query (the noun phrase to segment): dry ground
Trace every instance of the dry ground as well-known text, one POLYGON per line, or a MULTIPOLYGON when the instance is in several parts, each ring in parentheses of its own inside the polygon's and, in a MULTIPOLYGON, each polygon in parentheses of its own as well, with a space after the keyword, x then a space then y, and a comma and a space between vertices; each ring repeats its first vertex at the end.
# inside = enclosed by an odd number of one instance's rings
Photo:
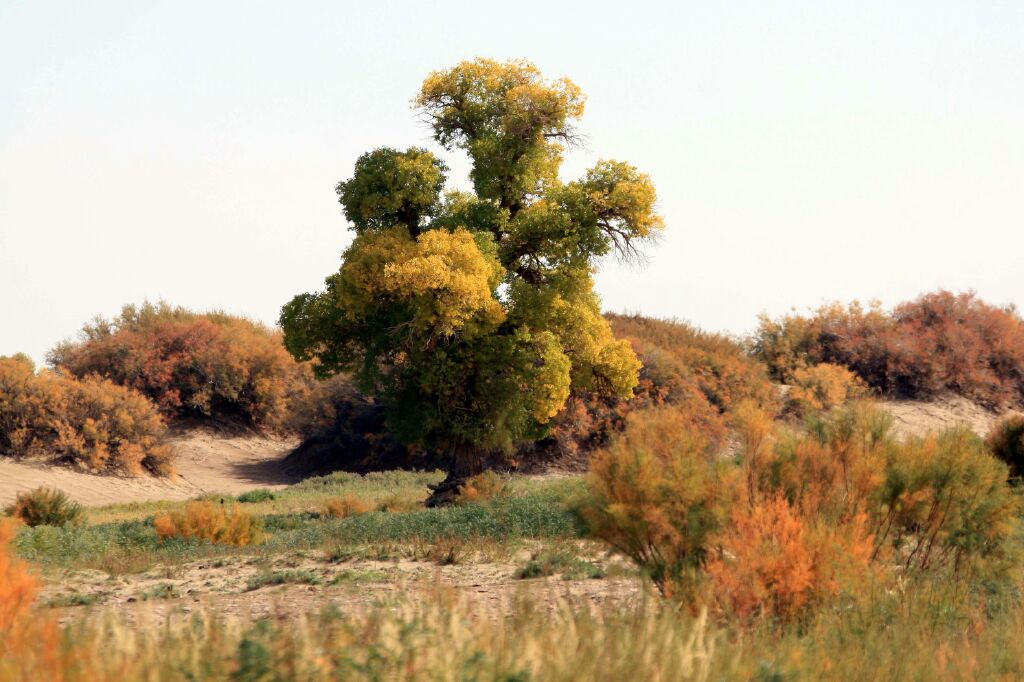
POLYGON ((258 487, 278 489, 296 481, 281 468, 281 459, 297 445, 297 441, 257 436, 226 436, 213 431, 195 430, 174 436, 170 441, 177 454, 175 466, 178 475, 170 479, 161 479, 150 476, 130 477, 98 475, 33 460, 14 461, 0 457, 0 507, 10 504, 18 492, 45 485, 63 490, 76 501, 87 506, 98 506, 117 503, 188 499, 207 492, 238 493, 258 487))

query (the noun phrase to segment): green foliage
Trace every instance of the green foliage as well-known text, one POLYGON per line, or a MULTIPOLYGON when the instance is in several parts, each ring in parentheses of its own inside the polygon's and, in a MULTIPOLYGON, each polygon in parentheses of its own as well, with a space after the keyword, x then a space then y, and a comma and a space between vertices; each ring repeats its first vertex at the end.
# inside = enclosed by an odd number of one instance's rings
POLYGON ((597 579, 605 577, 606 573, 601 567, 576 557, 571 551, 548 549, 533 553, 530 560, 515 574, 518 579, 527 579, 557 575, 561 576, 567 580, 590 579, 597 579))
POLYGON ((614 338, 591 285, 595 259, 614 250, 625 257, 635 255, 639 244, 662 230, 662 219, 654 212, 655 192, 650 179, 628 164, 604 160, 578 181, 562 184, 557 174, 564 145, 575 139, 572 123, 583 114, 583 97, 568 79, 550 82, 526 61, 501 63, 480 59, 428 76, 415 103, 433 127, 435 139, 448 149, 463 149, 470 154, 475 194, 451 193, 439 199, 446 167, 424 150, 376 150, 358 159, 353 177, 338 186, 341 200, 357 234, 338 273, 328 277, 323 293, 299 295, 283 307, 280 320, 288 350, 299 360, 311 360, 320 377, 350 371, 358 388, 382 402, 390 429, 406 444, 447 452, 449 466, 463 477, 481 470, 485 453, 502 453, 543 435, 572 393, 630 397, 640 365, 629 345, 614 338))
POLYGON ((14 358, 0 360, 0 455, 17 457, 38 456, 54 457, 90 469, 138 474, 144 469, 162 475, 171 473, 171 449, 164 444, 165 425, 154 405, 141 394, 103 379, 87 377, 80 380, 49 371, 34 372, 31 362, 14 358))
POLYGON ((236 498, 239 503, 256 503, 270 501, 276 499, 276 495, 270 490, 263 488, 257 488, 241 494, 236 498))
POLYGON ((293 569, 262 574, 255 576, 248 581, 246 590, 253 591, 262 587, 289 584, 296 584, 319 585, 323 583, 323 579, 314 572, 307 570, 301 570, 293 569))
POLYGON ((422 218, 430 216, 437 208, 445 180, 446 166, 428 151, 413 147, 404 152, 383 148, 364 154, 356 161, 353 178, 338 184, 337 191, 346 216, 358 232, 386 229, 401 223, 414 235, 419 232, 422 218))
POLYGON ((73 501, 62 491, 45 487, 40 487, 30 491, 16 494, 15 502, 4 511, 8 514, 20 520, 30 527, 41 526, 55 526, 76 525, 82 521, 83 508, 77 503, 73 501))

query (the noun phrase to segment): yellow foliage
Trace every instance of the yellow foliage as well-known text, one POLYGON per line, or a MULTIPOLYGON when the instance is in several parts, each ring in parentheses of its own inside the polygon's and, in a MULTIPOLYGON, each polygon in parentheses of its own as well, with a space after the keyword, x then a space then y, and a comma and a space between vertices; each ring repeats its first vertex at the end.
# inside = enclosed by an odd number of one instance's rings
POLYGON ((822 363, 808 367, 802 367, 793 371, 792 385, 786 397, 790 409, 799 414, 804 414, 810 411, 829 410, 840 406, 851 400, 866 397, 869 391, 868 387, 853 372, 842 366, 826 363, 822 363))

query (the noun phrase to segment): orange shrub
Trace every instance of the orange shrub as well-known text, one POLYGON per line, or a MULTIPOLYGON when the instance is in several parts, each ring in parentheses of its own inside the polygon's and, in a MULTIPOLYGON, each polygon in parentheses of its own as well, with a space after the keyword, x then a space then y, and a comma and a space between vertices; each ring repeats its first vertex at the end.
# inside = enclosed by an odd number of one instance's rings
POLYGON ((886 395, 900 397, 927 397, 947 390, 988 405, 1024 404, 1024 322, 1014 308, 1000 308, 981 301, 974 293, 954 294, 942 290, 899 305, 889 313, 876 306, 866 310, 856 303, 845 307, 835 304, 820 308, 810 316, 790 315, 775 321, 763 317, 751 345, 753 355, 766 363, 775 379, 789 383, 798 370, 823 361, 848 367, 866 383, 886 395))
POLYGON ((487 471, 468 478, 459 488, 456 497, 456 504, 465 504, 473 502, 482 502, 509 495, 511 488, 508 479, 493 471, 487 471))
POLYGON ((61 632, 55 619, 45 614, 30 611, 38 593, 38 582, 24 563, 14 558, 10 543, 14 537, 16 522, 0 518, 0 680, 46 680, 56 682, 71 678, 66 674, 73 661, 73 654, 61 650, 61 632))
POLYGON ((192 417, 224 419, 258 427, 280 429, 286 425, 289 399, 302 392, 312 379, 308 368, 295 362, 283 347, 280 332, 243 318, 217 313, 198 314, 162 303, 155 305, 145 303, 141 307, 127 306, 114 321, 100 320, 83 328, 81 341, 63 343, 50 352, 50 363, 77 377, 97 375, 140 391, 154 401, 167 416, 177 419, 192 417))
POLYGON ((204 540, 212 543, 239 546, 257 544, 263 540, 262 524, 248 513, 229 505, 219 504, 209 501, 191 501, 186 504, 184 511, 158 515, 153 521, 158 537, 162 540, 178 537, 188 539, 204 540))
POLYGON ((742 344, 726 336, 703 331, 681 322, 655 319, 634 315, 619 315, 609 314, 608 318, 616 336, 630 340, 645 365, 652 364, 659 366, 651 374, 654 385, 662 384, 674 376, 693 381, 707 400, 722 413, 742 401, 752 401, 771 411, 775 409, 778 399, 764 366, 748 357, 742 344))
POLYGON ((594 537, 602 539, 643 568, 663 593, 682 596, 692 594, 708 553, 709 538, 720 529, 735 495, 735 478, 719 460, 704 435, 691 424, 682 413, 667 407, 631 415, 626 429, 605 449, 595 454, 588 477, 588 493, 575 502, 574 509, 594 537))
POLYGON ((143 469, 160 474, 170 474, 171 451, 163 442, 165 427, 162 419, 152 404, 139 393, 98 378, 77 379, 46 371, 35 373, 31 364, 15 359, 0 359, 0 455, 19 457, 38 455, 52 456, 95 470, 118 470, 137 475, 143 469))
POLYGON ((745 504, 738 505, 725 529, 715 539, 721 549, 707 565, 715 597, 724 608, 744 619, 761 616, 790 621, 838 596, 843 586, 869 573, 873 547, 872 540, 866 530, 866 519, 862 514, 837 527, 813 517, 807 518, 779 495, 753 505, 745 504))
POLYGON ((371 511, 371 507, 368 503, 353 495, 349 494, 344 496, 331 498, 325 503, 324 510, 325 515, 332 518, 344 518, 355 515, 367 513, 371 511))
POLYGON ((13 557, 9 545, 14 536, 16 525, 14 521, 0 518, 0 647, 2 647, 4 637, 29 610, 37 594, 37 580, 28 572, 25 564, 13 557))

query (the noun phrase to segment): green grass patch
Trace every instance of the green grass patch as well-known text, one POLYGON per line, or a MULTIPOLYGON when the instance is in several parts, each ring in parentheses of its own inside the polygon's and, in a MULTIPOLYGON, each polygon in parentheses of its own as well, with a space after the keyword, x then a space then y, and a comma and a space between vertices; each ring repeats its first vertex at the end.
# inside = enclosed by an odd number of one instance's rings
POLYGON ((288 569, 288 570, 260 574, 251 578, 247 584, 246 591, 253 591, 263 587, 290 584, 322 585, 324 581, 320 576, 309 570, 288 569))

